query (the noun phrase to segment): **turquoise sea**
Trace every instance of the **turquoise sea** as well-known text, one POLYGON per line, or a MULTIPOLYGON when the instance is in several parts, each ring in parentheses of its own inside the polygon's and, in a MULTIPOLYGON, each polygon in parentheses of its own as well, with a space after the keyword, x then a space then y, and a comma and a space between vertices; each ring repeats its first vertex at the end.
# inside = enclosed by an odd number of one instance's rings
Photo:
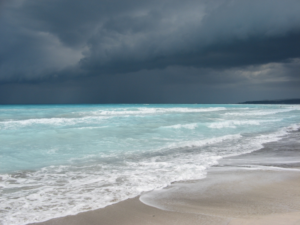
POLYGON ((277 141, 291 132, 300 128, 300 106, 296 105, 139 105, 18 105, 0 106, 0 224, 23 224, 45 220, 99 208, 136 196, 144 192, 165 187, 175 181, 200 179, 205 177, 208 168, 217 164, 219 159, 227 156, 243 154, 261 149, 264 143, 277 141))

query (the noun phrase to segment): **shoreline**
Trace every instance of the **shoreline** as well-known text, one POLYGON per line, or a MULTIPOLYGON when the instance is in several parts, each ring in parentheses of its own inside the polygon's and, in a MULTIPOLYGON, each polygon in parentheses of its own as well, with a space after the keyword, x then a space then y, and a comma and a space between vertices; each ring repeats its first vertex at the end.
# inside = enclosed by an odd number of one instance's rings
MULTIPOLYGON (((293 224, 300 224, 300 197, 299 193, 300 187, 300 173, 294 174, 290 172, 278 175, 278 173, 274 171, 262 174, 261 171, 254 173, 247 171, 234 176, 238 178, 242 178, 246 175, 253 178, 261 177, 260 181, 256 181, 255 185, 246 190, 241 191, 237 193, 230 193, 233 184, 239 190, 239 183, 242 179, 238 179, 234 182, 217 183, 211 186, 212 190, 205 191, 196 198, 191 198, 191 196, 196 197, 195 194, 186 196, 179 196, 167 204, 173 207, 172 211, 164 210, 144 204, 140 201, 138 197, 114 204, 98 210, 80 213, 74 216, 70 216, 59 218, 36 224, 45 225, 58 225, 62 224, 69 225, 75 225, 86 224, 90 225, 103 224, 122 224, 126 225, 133 224, 160 224, 164 225, 179 224, 207 224, 220 225, 227 224, 231 225, 240 224, 278 224, 282 225, 293 224), (261 184, 261 180, 271 175, 277 181, 261 184)), ((210 174, 213 179, 224 174, 210 174)), ((206 182, 204 178, 203 182, 204 186, 206 182)), ((245 182, 246 185, 250 183, 245 182)))
POLYGON ((299 130, 279 141, 265 144, 263 148, 254 152, 238 156, 228 157, 220 160, 218 165, 210 168, 206 178, 200 180, 176 182, 161 190, 155 190, 127 200, 99 209, 37 223, 31 223, 37 225, 58 225, 62 224, 69 225, 85 224, 89 225, 104 224, 160 224, 164 225, 173 224, 229 224, 233 225, 238 224, 300 224, 300 158, 297 154, 300 150, 300 144, 297 140, 300 135, 299 130))

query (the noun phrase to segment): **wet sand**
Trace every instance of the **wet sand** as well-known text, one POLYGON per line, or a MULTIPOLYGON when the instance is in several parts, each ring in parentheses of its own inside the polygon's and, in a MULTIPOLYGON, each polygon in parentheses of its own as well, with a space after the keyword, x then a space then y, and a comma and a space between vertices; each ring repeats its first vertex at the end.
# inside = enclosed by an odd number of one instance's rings
POLYGON ((43 225, 124 225, 150 225, 154 224, 169 225, 180 224, 243 225, 258 225, 262 224, 269 225, 300 225, 300 169, 299 165, 300 157, 299 131, 292 139, 286 138, 279 142, 267 144, 264 149, 253 153, 235 157, 231 157, 221 160, 218 166, 213 167, 209 170, 206 178, 198 181, 178 182, 164 189, 143 194, 142 196, 131 199, 97 210, 81 213, 77 215, 54 219, 36 224, 43 225))
POLYGON ((212 171, 207 178, 192 184, 182 183, 176 185, 182 189, 168 193, 163 193, 160 202, 154 201, 160 208, 164 206, 164 210, 144 204, 138 198, 130 199, 105 208, 76 215, 51 220, 38 224, 51 225, 78 225, 85 224, 89 225, 104 224, 118 225, 123 224, 162 224, 166 225, 177 224, 238 224, 300 224, 300 172, 286 171, 249 171, 212 171), (190 186, 190 190, 185 189, 190 186), (177 196, 173 195, 177 192, 177 196))

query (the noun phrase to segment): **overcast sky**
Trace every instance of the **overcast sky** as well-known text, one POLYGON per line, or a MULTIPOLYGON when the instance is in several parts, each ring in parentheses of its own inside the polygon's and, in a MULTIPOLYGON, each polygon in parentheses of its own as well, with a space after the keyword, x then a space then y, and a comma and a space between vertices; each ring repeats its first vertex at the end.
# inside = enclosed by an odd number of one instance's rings
POLYGON ((13 103, 234 103, 249 100, 300 98, 300 0, 137 0, 0 0, 0 104, 13 103))

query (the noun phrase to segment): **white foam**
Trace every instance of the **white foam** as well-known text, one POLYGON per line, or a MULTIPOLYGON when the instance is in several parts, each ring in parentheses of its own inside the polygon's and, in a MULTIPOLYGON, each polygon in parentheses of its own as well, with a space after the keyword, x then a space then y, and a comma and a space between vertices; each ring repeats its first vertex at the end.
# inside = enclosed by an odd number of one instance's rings
POLYGON ((198 179, 205 176, 205 169, 209 166, 216 163, 219 157, 207 155, 199 155, 193 158, 183 154, 176 157, 166 158, 162 162, 158 157, 155 159, 147 159, 137 162, 128 162, 123 166, 110 168, 103 165, 101 166, 97 165, 81 167, 69 166, 48 167, 35 172, 23 174, 22 176, 5 175, 1 175, 1 183, 5 190, 19 190, 7 194, 1 195, 0 199, 3 210, 2 223, 12 225, 29 223, 42 221, 56 217, 64 216, 99 208, 139 195, 140 193, 167 186, 173 181, 180 180, 198 179))
POLYGON ((98 123, 106 119, 106 117, 102 117, 88 116, 89 117, 75 118, 50 118, 32 119, 18 120, 14 120, 4 121, 0 122, 0 126, 4 129, 11 129, 35 125, 51 125, 55 126, 59 125, 59 126, 63 125, 65 126, 78 124, 95 122, 98 123))
MULTIPOLYGON (((228 147, 231 148, 231 153, 230 153, 225 156, 232 156, 249 153, 256 151, 262 148, 263 148, 263 144, 269 143, 272 142, 276 142, 280 140, 291 132, 294 131, 298 130, 300 128, 300 124, 293 124, 293 125, 279 129, 276 131, 271 133, 258 135, 254 137, 252 137, 244 138, 243 141, 232 146, 228 147)), ((224 148, 226 148, 225 145, 224 148)))
POLYGON ((188 113, 207 112, 222 111, 227 109, 224 107, 219 107, 199 108, 178 107, 174 107, 172 108, 141 108, 129 109, 109 110, 99 110, 94 112, 90 112, 82 113, 83 115, 92 113, 92 114, 96 115, 115 116, 137 115, 152 114, 174 113, 188 113))
POLYGON ((206 145, 210 145, 222 142, 228 140, 238 139, 242 137, 241 134, 236 134, 234 135, 227 135, 219 137, 211 138, 202 140, 192 141, 181 141, 170 144, 165 148, 163 149, 169 149, 186 148, 192 148, 201 147, 206 145))
POLYGON ((195 108, 183 108, 176 107, 172 108, 137 108, 131 109, 126 108, 117 110, 109 110, 107 109, 103 110, 99 110, 87 112, 80 112, 72 113, 76 116, 80 115, 80 117, 70 118, 45 118, 16 120, 0 121, 0 129, 15 129, 21 127, 36 125, 45 125, 64 126, 77 125, 83 123, 98 123, 107 118, 114 116, 137 116, 151 114, 177 113, 194 113, 209 112, 226 110, 226 107, 195 108))
POLYGON ((198 126, 198 124, 196 123, 193 123, 189 124, 175 124, 177 125, 165 126, 161 128, 168 129, 192 129, 190 130, 197 128, 198 126))
POLYGON ((239 169, 248 170, 255 170, 272 171, 289 171, 300 172, 300 169, 294 168, 288 168, 272 166, 255 165, 244 165, 243 167, 239 167, 239 169))
POLYGON ((252 120, 242 121, 238 120, 234 120, 232 121, 228 121, 216 122, 209 125, 207 126, 210 128, 215 128, 219 129, 226 128, 236 128, 237 126, 246 125, 260 125, 260 121, 252 120))
POLYGON ((259 116, 270 115, 275 114, 288 112, 296 110, 300 110, 300 107, 287 107, 289 108, 281 109, 270 109, 260 110, 262 109, 257 110, 253 110, 253 109, 249 111, 250 110, 248 110, 244 112, 229 112, 225 113, 225 115, 236 116, 259 116))
POLYGON ((237 128, 237 126, 242 126, 246 125, 257 126, 263 124, 261 123, 279 122, 282 120, 280 119, 277 119, 273 120, 231 120, 216 122, 209 124, 208 127, 211 128, 219 129, 226 128, 237 128))
POLYGON ((296 131, 300 129, 300 124, 293 124, 291 125, 286 128, 285 128, 288 132, 292 131, 296 131))

